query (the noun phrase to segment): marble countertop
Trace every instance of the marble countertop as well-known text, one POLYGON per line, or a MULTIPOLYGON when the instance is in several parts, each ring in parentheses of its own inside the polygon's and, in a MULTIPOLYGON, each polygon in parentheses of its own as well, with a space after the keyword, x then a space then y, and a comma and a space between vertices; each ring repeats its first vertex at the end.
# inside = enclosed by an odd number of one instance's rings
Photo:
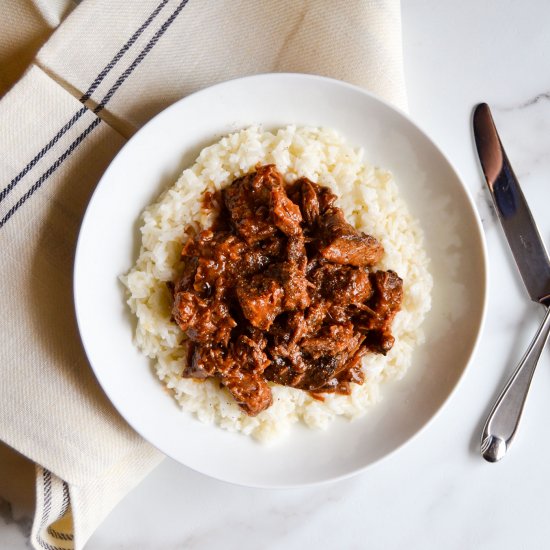
MULTIPOLYGON (((550 416, 550 347, 543 352, 517 438, 508 456, 499 464, 487 464, 479 456, 479 433, 492 402, 521 357, 542 318, 543 309, 529 301, 500 228, 492 214, 476 160, 471 131, 472 108, 482 100, 490 104, 504 144, 545 241, 550 244, 550 183, 550 32, 550 3, 540 0, 523 3, 508 0, 441 2, 434 0, 408 0, 403 3, 404 56, 411 115, 448 155, 471 192, 483 222, 488 245, 490 274, 488 313, 481 344, 457 392, 427 429, 397 453, 354 478, 321 487, 278 491, 241 488, 209 479, 168 459, 117 506, 87 544, 87 550, 141 549, 300 549, 304 548, 437 549, 537 549, 549 547, 550 529, 546 489, 550 484, 550 439, 544 438, 550 416)), ((15 550, 27 548, 32 508, 32 464, 22 463, 13 478, 0 482, 0 548, 15 550)), ((6 448, 0 447, 0 463, 8 467, 15 458, 6 448)))

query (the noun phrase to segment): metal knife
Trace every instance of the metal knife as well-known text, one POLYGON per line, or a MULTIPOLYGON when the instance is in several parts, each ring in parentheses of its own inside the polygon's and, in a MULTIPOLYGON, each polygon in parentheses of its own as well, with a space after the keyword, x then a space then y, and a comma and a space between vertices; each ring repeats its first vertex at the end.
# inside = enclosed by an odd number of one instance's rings
POLYGON ((512 169, 499 137, 488 104, 482 103, 475 108, 473 122, 474 135, 481 166, 497 213, 524 283, 532 300, 546 307, 546 313, 538 331, 518 366, 495 403, 486 421, 481 438, 481 454, 488 462, 496 462, 504 456, 515 436, 531 381, 536 365, 550 333, 550 263, 547 251, 538 231, 518 181, 512 169))

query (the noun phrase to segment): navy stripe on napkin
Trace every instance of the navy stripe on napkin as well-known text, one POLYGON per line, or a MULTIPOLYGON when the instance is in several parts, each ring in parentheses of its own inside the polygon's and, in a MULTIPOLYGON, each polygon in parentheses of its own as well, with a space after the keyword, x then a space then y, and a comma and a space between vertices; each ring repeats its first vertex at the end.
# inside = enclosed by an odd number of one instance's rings
MULTIPOLYGON (((82 103, 86 102, 105 78, 144 31, 153 21, 170 0, 162 0, 139 28, 133 34, 97 76, 87 90, 80 99, 82 103)), ((76 112, 73 116, 39 152, 27 165, 0 193, 0 204, 19 182, 44 156, 75 123, 89 110, 86 106, 76 112)), ((117 80, 115 84, 108 92, 108 97, 104 98, 93 112, 98 113, 106 104, 121 84, 152 48, 187 2, 186 0, 180 4, 176 10, 164 24, 138 56, 140 61, 132 63, 130 71, 126 70, 117 80)), ((18 209, 42 184, 70 154, 81 141, 82 134, 77 138, 78 144, 73 147, 74 141, 66 152, 60 156, 54 163, 4 217, 0 222, 0 229, 18 209)), ((83 133, 85 138, 91 131, 87 128, 83 133)))

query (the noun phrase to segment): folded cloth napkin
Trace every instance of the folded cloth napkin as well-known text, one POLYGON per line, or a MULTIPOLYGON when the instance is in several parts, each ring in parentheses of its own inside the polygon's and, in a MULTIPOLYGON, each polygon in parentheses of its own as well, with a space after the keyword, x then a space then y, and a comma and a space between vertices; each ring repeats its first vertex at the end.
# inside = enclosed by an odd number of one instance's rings
POLYGON ((75 5, 73 0, 3 0, 0 21, 0 97, 20 77, 31 62, 38 50, 56 27, 75 5))
MULTIPOLYGON (((3 255, 0 329, 3 335, 0 390, 0 438, 36 463, 37 506, 32 535, 34 549, 82 548, 89 536, 114 505, 162 459, 162 455, 132 431, 112 407, 97 384, 81 348, 72 304, 72 264, 78 229, 89 198, 101 174, 123 144, 145 122, 174 101, 208 85, 242 75, 275 71, 317 73, 360 85, 405 108, 401 50, 400 8, 398 0, 349 0, 337 3, 325 0, 84 0, 67 16, 38 52, 23 76, 0 100, 0 243, 3 255)), ((0 80, 6 88, 18 72, 16 60, 4 64, 7 51, 15 55, 34 55, 37 37, 46 37, 71 6, 69 0, 7 0, 10 34, 0 35, 0 80), (28 24, 31 16, 44 24, 28 24)))

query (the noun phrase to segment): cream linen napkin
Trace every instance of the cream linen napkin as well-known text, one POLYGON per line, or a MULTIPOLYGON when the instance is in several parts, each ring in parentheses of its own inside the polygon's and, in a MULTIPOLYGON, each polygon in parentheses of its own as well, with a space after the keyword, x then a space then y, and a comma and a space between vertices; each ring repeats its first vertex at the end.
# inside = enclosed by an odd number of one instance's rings
MULTIPOLYGON (((74 319, 72 299, 72 263, 78 228, 90 195, 102 173, 122 145, 144 122, 179 98, 215 82, 252 73, 276 71, 317 73, 359 84, 402 107, 406 107, 401 55, 400 5, 398 0, 349 0, 342 2, 316 0, 85 0, 69 14, 37 54, 28 70, 0 102, 0 244, 3 255, 0 329, 2 333, 0 399, 0 439, 37 463, 37 509, 31 538, 34 549, 80 548, 113 506, 161 460, 161 455, 134 433, 116 413, 96 383, 82 351, 74 319)), ((21 0, 20 18, 12 9, 11 27, 28 28, 29 6, 34 4, 38 13, 64 13, 69 3, 51 0, 58 12, 45 10, 48 0, 21 0)), ((0 41, 0 78, 9 83, 4 60, 5 44, 0 41)), ((11 52, 24 51, 17 43, 18 32, 11 32, 11 52)))
POLYGON ((11 85, 20 77, 31 62, 35 54, 52 32, 75 5, 72 0, 2 0, 0 16, 0 98, 11 85))

